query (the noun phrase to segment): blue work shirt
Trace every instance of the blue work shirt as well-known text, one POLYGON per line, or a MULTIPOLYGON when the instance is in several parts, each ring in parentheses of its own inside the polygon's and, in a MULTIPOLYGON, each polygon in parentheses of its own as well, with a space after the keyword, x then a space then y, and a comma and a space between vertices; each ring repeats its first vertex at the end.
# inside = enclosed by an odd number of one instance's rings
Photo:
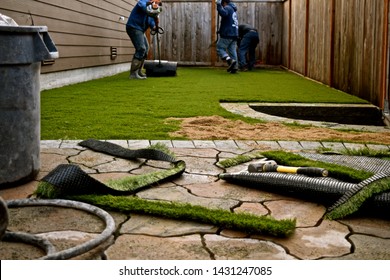
POLYGON ((153 17, 149 16, 146 11, 146 7, 149 0, 139 0, 137 4, 136 4, 131 12, 125 27, 128 27, 136 29, 144 32, 149 28, 153 29, 156 25, 156 24, 153 17))
POLYGON ((236 11, 237 11, 237 7, 233 3, 229 3, 224 8, 221 4, 217 4, 217 10, 218 12, 221 17, 221 23, 218 32, 221 38, 232 39, 237 39, 238 37, 238 19, 236 11))

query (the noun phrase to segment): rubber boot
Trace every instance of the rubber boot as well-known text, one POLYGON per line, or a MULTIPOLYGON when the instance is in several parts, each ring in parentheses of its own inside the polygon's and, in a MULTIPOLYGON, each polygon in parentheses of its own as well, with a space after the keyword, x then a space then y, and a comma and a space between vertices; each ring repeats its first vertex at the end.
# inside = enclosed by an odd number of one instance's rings
POLYGON ((138 74, 140 77, 147 78, 146 74, 143 73, 142 70, 144 66, 145 60, 144 58, 142 61, 141 59, 141 64, 139 69, 138 70, 138 74))
POLYGON ((133 58, 132 62, 131 63, 130 75, 129 79, 146 79, 146 77, 143 77, 138 74, 139 70, 141 66, 141 60, 137 59, 138 58, 133 58))
POLYGON ((237 63, 236 60, 232 59, 233 58, 230 58, 226 59, 226 61, 228 65, 227 72, 233 72, 234 70, 234 73, 237 71, 236 66, 237 63))

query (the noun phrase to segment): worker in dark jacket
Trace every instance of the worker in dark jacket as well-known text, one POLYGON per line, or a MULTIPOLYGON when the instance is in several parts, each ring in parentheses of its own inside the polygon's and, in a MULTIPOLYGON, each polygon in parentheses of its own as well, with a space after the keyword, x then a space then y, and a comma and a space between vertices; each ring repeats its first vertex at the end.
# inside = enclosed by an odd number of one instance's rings
POLYGON ((237 53, 238 26, 237 8, 235 4, 231 3, 230 0, 217 0, 217 9, 218 13, 221 18, 221 21, 218 32, 219 36, 218 41, 216 46, 216 50, 219 57, 223 60, 227 62, 228 66, 227 71, 231 73, 236 73, 238 68, 237 61, 237 53))
POLYGON ((259 42, 259 34, 255 28, 247 24, 240 24, 238 29, 239 33, 238 44, 238 48, 239 68, 241 71, 252 70, 255 64, 256 60, 256 55, 255 50, 259 42))
POLYGON ((126 27, 126 31, 130 38, 134 46, 135 52, 131 64, 130 75, 130 79, 146 79, 146 75, 141 72, 143 65, 148 53, 149 48, 149 44, 145 34, 148 28, 155 30, 158 28, 158 16, 161 11, 161 5, 162 5, 160 0, 151 1, 147 0, 139 0, 132 10, 127 22, 126 27))

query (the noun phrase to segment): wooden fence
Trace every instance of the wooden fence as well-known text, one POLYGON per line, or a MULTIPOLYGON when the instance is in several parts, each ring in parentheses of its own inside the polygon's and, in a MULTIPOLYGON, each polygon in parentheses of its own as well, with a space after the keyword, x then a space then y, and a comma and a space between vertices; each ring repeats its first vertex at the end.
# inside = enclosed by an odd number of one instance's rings
POLYGON ((389 0, 290 0, 285 2, 284 26, 285 26, 282 64, 297 72, 328 85, 357 96, 383 108, 388 98, 387 88, 388 64, 388 26, 389 0))
MULTIPOLYGON (((214 65, 218 63, 215 51, 215 41, 217 38, 218 18, 215 1, 213 0, 192 0, 188 1, 180 0, 163 0, 163 12, 160 16, 160 25, 164 28, 165 33, 161 38, 161 57, 166 60, 176 61, 181 64, 196 65, 214 65)), ((257 59, 266 64, 281 64, 282 50, 283 22, 283 4, 284 0, 234 0, 237 9, 239 23, 246 23, 252 25, 259 31, 260 39, 260 43, 256 51, 257 59)), ((153 47, 153 38, 151 46, 153 47)))

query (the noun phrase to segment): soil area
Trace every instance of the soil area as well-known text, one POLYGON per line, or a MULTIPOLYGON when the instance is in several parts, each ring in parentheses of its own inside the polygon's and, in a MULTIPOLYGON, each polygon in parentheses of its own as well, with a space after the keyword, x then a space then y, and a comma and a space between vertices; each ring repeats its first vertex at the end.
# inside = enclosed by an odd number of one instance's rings
POLYGON ((173 136, 183 136, 190 139, 205 140, 219 139, 228 140, 292 140, 297 141, 301 140, 310 141, 337 141, 361 143, 390 144, 390 130, 387 132, 368 132, 342 131, 328 128, 316 127, 299 127, 287 126, 281 123, 272 122, 252 125, 239 120, 234 121, 218 116, 209 116, 205 117, 199 117, 180 119, 174 119, 182 121, 180 130, 170 134, 173 136))

